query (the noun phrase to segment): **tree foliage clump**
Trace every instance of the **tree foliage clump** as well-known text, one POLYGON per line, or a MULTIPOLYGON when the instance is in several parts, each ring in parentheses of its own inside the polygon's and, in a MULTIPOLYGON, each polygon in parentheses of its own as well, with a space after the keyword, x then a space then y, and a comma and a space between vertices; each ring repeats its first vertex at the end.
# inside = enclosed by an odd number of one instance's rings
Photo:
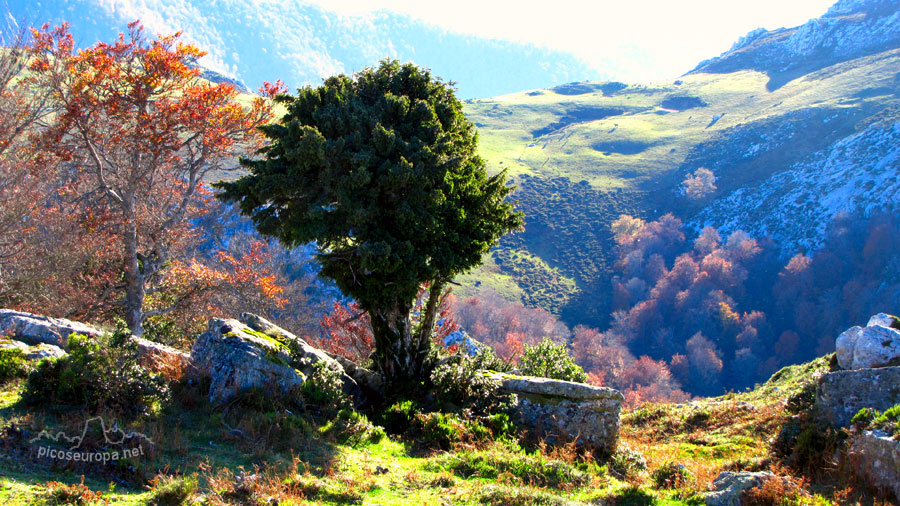
POLYGON ((549 339, 545 339, 535 346, 525 345, 523 355, 520 362, 520 369, 524 374, 567 381, 586 382, 588 378, 581 366, 577 365, 567 351, 565 344, 555 343, 549 339))
POLYGON ((476 265, 505 232, 521 227, 521 217, 506 200, 511 191, 502 173, 489 177, 483 160, 476 154, 477 135, 450 86, 415 65, 384 60, 377 68, 368 68, 352 76, 341 75, 328 78, 319 88, 305 87, 294 96, 282 95, 277 98, 288 110, 280 122, 260 128, 270 143, 260 151, 264 159, 242 161, 251 174, 220 186, 223 200, 238 202, 243 213, 250 215, 259 231, 292 246, 317 241, 322 274, 334 280, 342 291, 356 299, 370 317, 375 342, 374 359, 376 368, 394 381, 426 379, 430 364, 431 335, 444 286, 456 275, 476 265), (410 317, 419 288, 429 282, 429 297, 415 329, 410 317))

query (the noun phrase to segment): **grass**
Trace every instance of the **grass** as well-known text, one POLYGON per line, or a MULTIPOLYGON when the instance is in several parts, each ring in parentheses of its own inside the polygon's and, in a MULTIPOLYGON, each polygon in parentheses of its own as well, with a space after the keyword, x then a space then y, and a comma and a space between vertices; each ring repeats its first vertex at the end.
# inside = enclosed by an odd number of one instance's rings
MULTIPOLYGON (((155 418, 140 419, 127 428, 144 432, 158 445, 145 459, 130 462, 131 472, 120 468, 57 468, 22 450, 27 446, 3 437, 0 446, 17 449, 0 459, 0 503, 15 506, 50 503, 63 491, 88 491, 109 504, 137 505, 209 504, 265 504, 272 497, 280 504, 469 504, 592 504, 622 495, 629 485, 611 475, 600 464, 581 459, 572 449, 524 448, 512 440, 455 443, 449 450, 435 450, 398 437, 349 442, 334 434, 334 423, 309 413, 300 422, 286 413, 213 411, 197 393, 186 389, 176 393, 176 404, 155 418)), ((51 409, 26 411, 19 402, 22 381, 6 383, 0 396, 0 427, 34 432, 47 428, 67 429, 87 414, 74 411, 56 413, 51 409)), ((652 504, 686 504, 671 491, 645 491, 652 504)))
POLYGON ((85 414, 71 411, 56 413, 51 409, 25 411, 19 403, 22 381, 8 382, 0 391, 0 446, 6 448, 0 461, 0 503, 15 506, 52 503, 51 498, 86 490, 111 504, 135 505, 220 504, 284 504, 569 505, 604 504, 627 505, 701 505, 703 492, 721 471, 770 470, 781 478, 757 492, 754 504, 878 505, 883 503, 832 470, 822 469, 810 476, 785 466, 772 450, 776 434, 794 418, 791 404, 820 373, 829 369, 831 356, 784 369, 753 390, 679 404, 647 404, 623 411, 620 450, 612 463, 596 461, 568 447, 529 446, 512 439, 461 439, 440 447, 422 443, 416 436, 346 437, 333 419, 311 412, 295 414, 274 408, 266 413, 247 409, 212 410, 197 386, 177 389, 174 404, 157 417, 138 420, 130 429, 143 431, 159 445, 145 458, 128 463, 136 469, 55 467, 28 453, 11 435, 10 427, 34 433, 39 429, 67 427, 66 420, 78 420, 85 414))

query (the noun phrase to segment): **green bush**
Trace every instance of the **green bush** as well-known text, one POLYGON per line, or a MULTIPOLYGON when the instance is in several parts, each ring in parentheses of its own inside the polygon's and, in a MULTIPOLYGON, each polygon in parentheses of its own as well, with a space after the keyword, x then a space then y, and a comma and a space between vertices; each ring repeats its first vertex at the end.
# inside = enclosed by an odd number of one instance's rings
POLYGON ((365 415, 358 412, 352 409, 341 409, 333 420, 321 428, 322 432, 333 435, 338 441, 353 447, 361 447, 371 444, 376 444, 383 440, 386 436, 384 430, 372 424, 365 415))
POLYGON ((520 364, 520 370, 526 375, 576 382, 587 382, 587 375, 581 367, 576 364, 568 353, 565 344, 558 344, 545 337, 537 346, 525 345, 523 355, 520 364))
POLYGON ((853 416, 851 420, 851 425, 861 430, 868 428, 872 421, 879 417, 880 413, 878 411, 871 408, 863 408, 853 416))
POLYGON ((852 418, 851 422, 858 430, 880 430, 885 432, 889 435, 900 435, 900 404, 897 404, 881 413, 879 411, 869 408, 863 408, 852 418))
POLYGON ((482 415, 504 411, 509 405, 512 400, 510 396, 501 392, 499 382, 484 374, 481 363, 477 358, 465 357, 461 356, 455 360, 448 361, 434 369, 432 374, 433 392, 435 399, 444 410, 454 412, 468 411, 472 415, 482 415))
POLYGON ((515 433, 515 427, 508 413, 494 413, 483 418, 483 424, 491 430, 495 438, 512 437, 515 433))
POLYGON ((550 459, 541 454, 530 455, 522 453, 507 453, 494 450, 489 451, 462 451, 445 455, 429 464, 430 469, 436 471, 448 470, 465 479, 474 478, 495 479, 502 475, 509 475, 517 478, 520 482, 539 487, 564 488, 585 486, 591 482, 591 475, 564 461, 550 459))
POLYGON ((404 400, 396 402, 381 413, 381 423, 387 431, 393 434, 401 434, 411 427, 415 416, 418 412, 416 404, 410 400, 404 400))
POLYGON ((540 490, 532 490, 515 487, 497 486, 489 486, 480 490, 478 497, 479 503, 489 506, 569 506, 575 504, 565 499, 540 490))
POLYGON ((468 427, 459 417, 451 413, 432 412, 425 414, 417 414, 414 419, 414 428, 418 437, 428 446, 448 450, 456 444, 468 439, 471 435, 468 427))
POLYGON ((149 503, 155 506, 180 506, 186 503, 192 496, 196 494, 199 488, 199 483, 196 475, 191 476, 173 477, 162 477, 158 478, 151 495, 149 503))
POLYGON ((30 367, 23 353, 20 349, 0 349, 0 385, 15 379, 27 377, 30 367))
POLYGON ((626 445, 620 445, 610 459, 608 464, 610 469, 624 478, 635 476, 647 470, 647 463, 643 456, 638 452, 633 450, 626 445))
POLYGON ((318 362, 312 365, 312 372, 306 377, 301 386, 300 391, 301 397, 305 403, 321 407, 341 410, 349 407, 349 399, 343 394, 340 373, 330 368, 323 362, 318 362))
POLYGON ((683 465, 670 462, 662 465, 651 473, 651 478, 656 488, 664 488, 668 489, 675 488, 680 488, 687 485, 691 478, 691 474, 683 465))
POLYGON ((27 404, 60 407, 84 407, 90 409, 108 409, 116 411, 128 418, 149 412, 168 400, 169 392, 167 382, 161 376, 150 373, 138 365, 136 350, 132 345, 117 347, 110 346, 101 338, 92 338, 81 335, 70 335, 68 339, 69 355, 54 361, 44 360, 28 376, 22 398, 27 404))

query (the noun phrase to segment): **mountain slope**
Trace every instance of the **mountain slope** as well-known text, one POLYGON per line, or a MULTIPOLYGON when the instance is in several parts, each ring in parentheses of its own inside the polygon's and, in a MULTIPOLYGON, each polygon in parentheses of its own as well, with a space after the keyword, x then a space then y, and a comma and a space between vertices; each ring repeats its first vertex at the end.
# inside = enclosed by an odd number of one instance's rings
MULTIPOLYGON (((560 313, 569 323, 604 324, 609 313, 608 299, 612 241, 609 225, 621 212, 652 219, 670 211, 698 229, 705 224, 774 238, 785 254, 818 247, 827 224, 837 212, 865 212, 896 208, 898 199, 897 126, 900 116, 900 31, 898 2, 885 0, 845 1, 837 3, 825 18, 807 24, 828 27, 804 53, 784 41, 811 29, 802 27, 758 35, 675 81, 645 85, 586 82, 468 102, 467 113, 479 127, 482 152, 494 170, 506 168, 519 184, 518 197, 527 219, 526 232, 505 240, 493 254, 494 263, 475 276, 489 284, 498 277, 510 276, 518 286, 540 285, 552 294, 553 303, 524 299, 560 313), (718 191, 705 199, 694 201, 684 196, 680 183, 700 166, 714 171, 718 191), (553 268, 560 278, 573 279, 577 288, 554 282, 553 268), (536 261, 517 263, 513 252, 536 261)), ((506 295, 517 296, 504 278, 506 295)))
POLYGON ((525 45, 451 33, 405 16, 382 11, 367 17, 345 17, 305 3, 243 0, 224 2, 208 0, 40 0, 6 2, 8 13, 15 19, 28 24, 70 22, 77 43, 84 46, 99 40, 108 40, 124 29, 126 22, 141 19, 151 33, 168 33, 182 29, 189 40, 210 53, 201 64, 217 72, 243 80, 253 89, 266 80, 282 79, 291 86, 320 83, 322 78, 338 73, 357 71, 388 56, 430 67, 440 77, 457 82, 461 97, 489 96, 507 93, 527 87, 546 86, 578 79, 603 78, 602 74, 567 53, 525 45))

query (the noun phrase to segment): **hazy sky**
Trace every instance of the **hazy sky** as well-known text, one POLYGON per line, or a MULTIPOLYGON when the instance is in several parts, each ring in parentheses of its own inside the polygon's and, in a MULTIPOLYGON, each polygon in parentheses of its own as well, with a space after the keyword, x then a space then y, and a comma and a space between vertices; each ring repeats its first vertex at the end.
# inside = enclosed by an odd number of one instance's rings
POLYGON ((726 51, 737 38, 758 27, 770 29, 797 26, 822 15, 836 0, 596 0, 592 2, 572 0, 544 0, 540 2, 479 0, 311 0, 316 4, 344 15, 365 15, 381 8, 403 13, 449 30, 475 35, 537 44, 574 53, 602 71, 602 61, 612 53, 629 55, 634 67, 630 71, 646 80, 667 78, 686 72, 700 61, 726 51))

